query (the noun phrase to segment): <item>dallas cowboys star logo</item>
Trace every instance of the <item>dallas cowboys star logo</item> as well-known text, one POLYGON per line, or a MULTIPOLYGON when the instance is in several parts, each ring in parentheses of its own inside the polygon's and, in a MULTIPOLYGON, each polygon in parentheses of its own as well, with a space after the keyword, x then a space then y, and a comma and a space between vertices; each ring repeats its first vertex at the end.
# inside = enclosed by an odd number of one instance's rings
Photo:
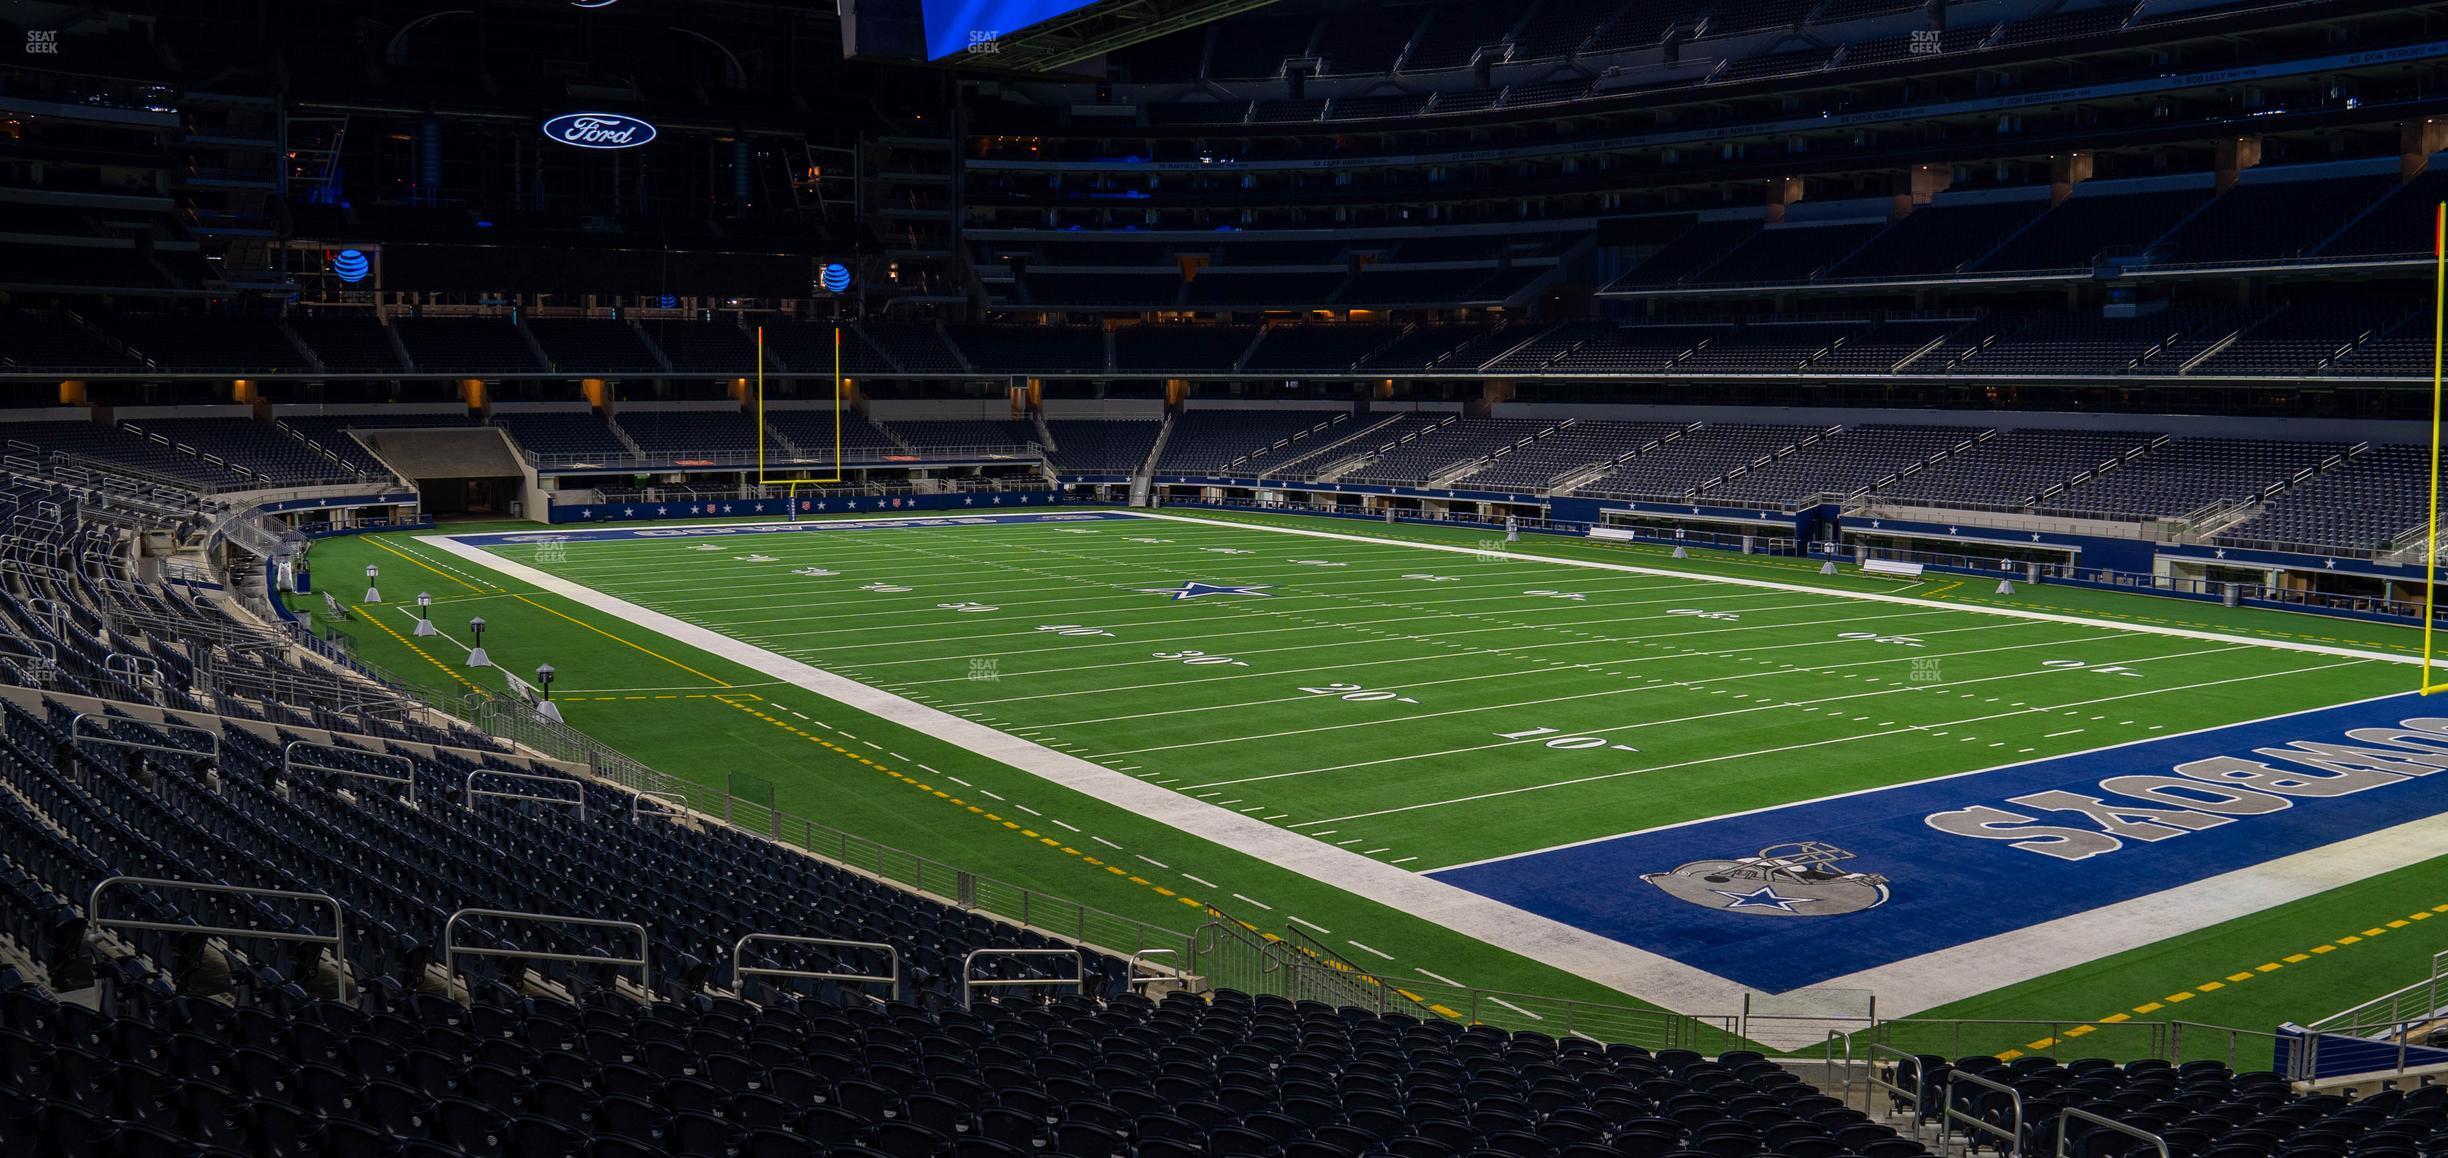
POLYGON ((1178 587, 1164 588, 1138 589, 1142 593, 1170 594, 1174 601, 1179 601, 1213 595, 1242 595, 1269 597, 1264 588, 1271 585, 1221 585, 1195 581, 1181 583, 1178 587))
POLYGON ((1730 903, 1723 907, 1729 910, 1764 908, 1791 913, 1797 911, 1793 906, 1800 903, 1810 903, 1816 898, 1787 897, 1777 893, 1771 885, 1765 885, 1750 893, 1739 893, 1727 890, 1711 890, 1730 899, 1730 903))

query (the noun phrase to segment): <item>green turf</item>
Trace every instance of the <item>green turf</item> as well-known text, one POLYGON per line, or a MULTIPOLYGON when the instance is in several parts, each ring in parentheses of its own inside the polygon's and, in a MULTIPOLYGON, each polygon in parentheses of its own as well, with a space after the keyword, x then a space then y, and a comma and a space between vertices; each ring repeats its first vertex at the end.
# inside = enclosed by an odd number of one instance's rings
MULTIPOLYGON (((1818 575, 1808 563, 1531 538, 1520 551, 1684 570, 1689 581, 1274 534, 1253 527, 1104 522, 724 538, 712 552, 687 539, 567 544, 549 572, 1403 867, 1422 869, 1775 803, 2103 745, 2405 689, 2404 665, 1702 582, 1713 575, 1763 578, 1838 591, 1899 591, 1897 584, 1818 575), (1141 591, 1187 580, 1268 585, 1271 596, 1169 601, 1141 591), (1848 630, 1914 637, 1922 646, 1837 637, 1848 630)), ((778 782, 784 808, 947 862, 1178 929, 1200 918, 1185 900, 1213 903, 1273 928, 1308 922, 1335 951, 1392 974, 1420 970, 1495 989, 1605 999, 1598 987, 816 697, 396 536, 320 543, 316 567, 327 579, 379 560, 393 604, 370 613, 397 633, 346 624, 365 655, 433 687, 500 686, 499 672, 457 669, 465 650, 444 639, 408 649, 415 586, 435 591, 438 624, 463 641, 466 615, 484 614, 493 658, 521 674, 549 659, 571 722, 667 771, 708 784, 741 769, 778 782)), ((2295 951, 2280 909, 1957 1004, 1951 1015, 2093 1018, 2295 951)), ((1912 587, 1911 595, 2397 652, 2414 644, 2411 631, 2050 586, 1997 597, 1983 581, 1912 587)), ((2397 974, 2333 968, 2326 955, 2196 997, 2194 1020, 2310 1018, 2392 985, 2397 974)), ((2309 913, 2418 908, 2419 874, 2391 893, 2384 878, 2299 903, 2309 913)), ((1475 546, 1483 532, 1227 515, 1225 520, 1475 546)), ((538 548, 519 544, 500 554, 531 562, 538 548)), ((2439 944, 2424 928, 2396 944, 2439 944)))
POLYGON ((1525 559, 1490 559, 1198 524, 1021 524, 693 540, 632 540, 497 548, 513 560, 561 552, 550 572, 663 613, 1398 865, 1424 870, 1579 840, 2266 716, 2274 703, 2304 708, 2403 689, 2407 669, 2385 662, 1811 594, 1603 571, 1525 559), (1263 588, 1265 594, 1176 600, 1146 592, 1194 579, 1263 588))

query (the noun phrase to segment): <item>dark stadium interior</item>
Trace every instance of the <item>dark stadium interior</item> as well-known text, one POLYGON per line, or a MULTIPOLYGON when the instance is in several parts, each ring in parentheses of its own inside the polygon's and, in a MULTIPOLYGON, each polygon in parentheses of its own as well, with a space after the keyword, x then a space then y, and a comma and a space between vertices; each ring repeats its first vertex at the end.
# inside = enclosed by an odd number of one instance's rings
POLYGON ((2223 1060, 2088 1057, 2079 1038, 2017 1056, 1899 1053, 1876 1094, 1726 1040, 1636 1042, 1355 1005, 1349 994, 1204 991, 1129 948, 989 915, 725 823, 664 816, 650 781, 442 713, 263 602, 269 565, 348 525, 272 501, 347 494, 365 526, 460 511, 591 523, 633 504, 1061 500, 1275 510, 1480 527, 1608 525, 1723 544, 1778 525, 1798 555, 1892 520, 1883 544, 1968 569, 2037 566, 2043 532, 2158 551, 2202 599, 2420 624, 2428 586, 2437 224, 2448 189, 2448 3, 2356 0, 1098 0, 1085 23, 1009 30, 931 64, 845 41, 843 12, 780 0, 16 0, 0 14, 0 691, 0 1156, 1240 1155, 1905 1158, 1966 1152, 1949 1106, 2007 1153, 2332 1158, 2448 1155, 2448 1102, 2430 1077, 2345 1092, 2290 1082, 2261 1051, 2223 1060), (574 916, 633 927, 643 968, 566 925, 546 931, 460 910, 574 916), (835 940, 778 954, 784 978, 734 970, 741 937, 807 930, 835 940), (508 484, 398 468, 434 432, 508 484), (647 124, 640 148, 552 135, 569 114, 647 124), (252 601, 166 556, 168 544, 251 571, 252 601), (472 789, 501 771, 552 787, 484 808, 472 789), (773 463, 824 480, 765 488, 773 463))

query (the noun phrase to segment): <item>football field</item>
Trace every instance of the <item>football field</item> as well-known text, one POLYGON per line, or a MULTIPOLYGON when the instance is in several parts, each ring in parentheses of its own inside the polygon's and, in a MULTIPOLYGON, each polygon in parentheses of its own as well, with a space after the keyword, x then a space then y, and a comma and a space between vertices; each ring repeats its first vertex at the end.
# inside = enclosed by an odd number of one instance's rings
MULTIPOLYGON (((2346 887, 2428 857, 2448 780, 2395 641, 2180 625, 1992 592, 1995 580, 1884 581, 1543 539, 1418 541, 1369 525, 1083 512, 419 536, 419 553, 461 574, 532 585, 643 630, 1012 767, 1179 831, 1671 1009, 1724 1009, 1745 990, 1875 989, 1891 1013, 1930 1008, 2346 887)), ((1158 889, 1271 922, 1283 898, 1192 875, 1158 889)), ((1015 814, 1007 822, 1076 859, 1121 846, 1015 814)), ((1377 947, 1345 937, 1363 965, 1377 947)))

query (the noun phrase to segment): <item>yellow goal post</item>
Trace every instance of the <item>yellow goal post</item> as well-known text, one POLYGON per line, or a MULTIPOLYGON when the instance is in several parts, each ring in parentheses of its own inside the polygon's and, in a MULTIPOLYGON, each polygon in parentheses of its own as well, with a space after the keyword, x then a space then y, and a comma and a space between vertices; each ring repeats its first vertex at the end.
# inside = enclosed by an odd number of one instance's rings
POLYGON ((842 483, 844 393, 842 371, 843 334, 838 324, 832 330, 832 389, 833 419, 831 472, 823 477, 809 477, 803 474, 792 477, 776 477, 768 461, 765 418, 766 406, 766 362, 764 326, 755 329, 755 363, 754 408, 756 429, 757 485, 785 488, 793 510, 797 506, 796 487, 842 483))

